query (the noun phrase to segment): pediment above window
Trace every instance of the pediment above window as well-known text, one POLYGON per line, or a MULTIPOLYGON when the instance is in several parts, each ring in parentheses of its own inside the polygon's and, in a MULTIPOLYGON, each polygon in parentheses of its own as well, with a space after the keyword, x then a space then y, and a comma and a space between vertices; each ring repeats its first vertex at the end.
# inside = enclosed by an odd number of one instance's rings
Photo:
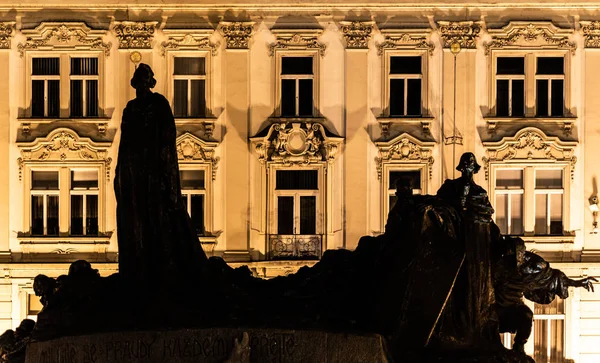
POLYGON ((406 133, 403 133, 388 141, 374 142, 378 149, 378 156, 375 158, 378 176, 381 181, 383 166, 384 163, 392 162, 397 163, 422 163, 427 164, 429 172, 429 179, 432 179, 432 166, 434 162, 432 152, 435 142, 423 142, 406 133))
POLYGON ((569 36, 574 33, 572 29, 559 28, 550 22, 532 22, 514 21, 500 29, 488 29, 487 31, 493 40, 484 43, 485 54, 488 55, 491 49, 505 49, 534 48, 569 49, 573 55, 576 49, 576 44, 569 40, 569 36))
POLYGON ((46 137, 40 137, 31 142, 16 142, 22 156, 18 158, 19 170, 19 179, 21 179, 21 175, 23 163, 44 161, 63 162, 79 162, 84 161, 95 162, 101 162, 105 164, 107 181, 110 179, 110 165, 113 159, 108 156, 108 148, 111 143, 101 143, 95 142, 88 138, 81 137, 73 130, 66 128, 58 128, 49 133, 46 137))
POLYGON ((90 28, 83 22, 43 22, 34 29, 26 29, 21 31, 26 37, 25 43, 18 44, 17 48, 22 58, 26 50, 102 50, 106 56, 110 56, 110 50, 113 45, 109 42, 103 42, 102 37, 107 34, 107 30, 94 30, 90 28))
POLYGON ((195 50, 210 49, 213 56, 216 56, 219 43, 215 43, 211 42, 210 38, 214 33, 214 29, 163 29, 163 33, 167 36, 168 40, 161 43, 161 55, 165 57, 167 50, 195 50))
POLYGON ((505 137, 501 140, 496 142, 483 142, 483 145, 486 149, 486 155, 483 159, 486 181, 489 176, 489 164, 493 162, 502 162, 506 163, 515 162, 568 162, 571 166, 571 180, 574 176, 574 166, 577 160, 576 156, 574 156, 574 149, 577 145, 577 142, 571 141, 562 141, 558 137, 548 136, 538 128, 532 127, 528 127, 518 131, 513 137, 505 137))
POLYGON ((321 57, 325 55, 326 46, 318 41, 318 37, 323 33, 323 29, 272 29, 271 31, 277 38, 275 42, 269 45, 269 52, 270 56, 274 55, 276 50, 296 50, 317 49, 321 57))
POLYGON ((257 136, 250 138, 253 150, 258 157, 260 162, 263 163, 272 161, 290 165, 295 164, 308 164, 322 162, 334 162, 338 150, 343 141, 342 137, 336 136, 330 132, 321 123, 301 122, 293 122, 287 123, 283 122, 273 124, 261 132, 257 136))
POLYGON ((179 162, 188 162, 209 163, 212 168, 212 180, 216 180, 216 173, 220 159, 219 157, 214 157, 215 149, 218 145, 218 142, 210 141, 206 141, 201 139, 189 132, 185 132, 176 139, 176 148, 179 162))
POLYGON ((383 55, 384 49, 392 49, 396 50, 401 49, 427 49, 430 55, 432 55, 435 48, 434 44, 428 40, 431 30, 432 29, 382 29, 381 33, 385 38, 385 40, 377 45, 378 51, 378 55, 383 55))

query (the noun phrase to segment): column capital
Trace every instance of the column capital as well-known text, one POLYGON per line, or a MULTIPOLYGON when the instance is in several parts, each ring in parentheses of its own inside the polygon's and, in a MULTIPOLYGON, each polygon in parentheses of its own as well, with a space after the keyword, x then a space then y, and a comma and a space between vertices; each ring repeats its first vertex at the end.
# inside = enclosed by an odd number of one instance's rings
POLYGON ((346 49, 368 49, 368 42, 375 22, 371 21, 364 22, 358 21, 348 22, 350 21, 341 21, 340 23, 343 36, 346 42, 346 49))
POLYGON ((249 40, 252 34, 253 30, 254 22, 219 22, 219 29, 226 41, 226 49, 249 49, 249 40))

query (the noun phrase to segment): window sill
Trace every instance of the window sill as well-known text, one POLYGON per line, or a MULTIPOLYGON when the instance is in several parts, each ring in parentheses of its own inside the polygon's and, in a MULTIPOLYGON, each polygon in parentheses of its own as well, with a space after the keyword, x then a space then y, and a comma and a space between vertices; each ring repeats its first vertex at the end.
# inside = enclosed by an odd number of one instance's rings
POLYGON ((109 245, 112 233, 107 233, 94 236, 33 236, 27 233, 19 232, 17 239, 24 253, 55 253, 60 254, 83 253, 106 253, 109 245))
POLYGON ((97 117, 66 117, 62 118, 56 117, 19 117, 18 120, 21 124, 21 131, 22 135, 26 136, 31 133, 31 126, 33 125, 50 124, 56 122, 72 122, 80 124, 91 124, 96 125, 99 134, 103 136, 106 134, 107 126, 111 119, 111 117, 99 116, 97 117))
POLYGON ((208 139, 212 138, 213 133, 214 129, 214 125, 217 119, 216 117, 210 116, 203 117, 176 117, 175 122, 176 126, 202 126, 204 134, 208 139))
POLYGON ((382 137, 386 139, 389 135, 389 131, 390 125, 394 124, 405 125, 414 125, 421 126, 425 134, 429 134, 430 130, 434 117, 432 116, 418 116, 396 117, 384 116, 386 117, 377 117, 377 120, 380 126, 382 133, 382 137))
POLYGON ((489 116, 484 118, 489 132, 495 133, 498 127, 503 125, 528 124, 536 123, 537 124, 560 125, 564 132, 565 136, 569 136, 572 130, 573 125, 578 118, 576 117, 517 117, 489 116))

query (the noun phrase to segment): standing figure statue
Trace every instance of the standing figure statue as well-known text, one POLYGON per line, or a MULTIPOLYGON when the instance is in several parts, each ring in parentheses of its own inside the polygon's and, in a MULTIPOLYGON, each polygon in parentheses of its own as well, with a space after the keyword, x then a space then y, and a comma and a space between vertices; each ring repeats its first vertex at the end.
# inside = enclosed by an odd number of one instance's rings
POLYGON ((203 251, 187 211, 181 192, 176 143, 176 129, 173 115, 169 103, 165 97, 150 90, 156 83, 152 69, 146 64, 140 63, 131 80, 131 86, 136 89, 136 98, 128 102, 123 112, 121 127, 121 136, 114 185, 117 202, 117 227, 119 254, 119 271, 120 275, 141 287, 149 285, 169 286, 176 282, 199 276, 202 263, 208 258, 203 251))

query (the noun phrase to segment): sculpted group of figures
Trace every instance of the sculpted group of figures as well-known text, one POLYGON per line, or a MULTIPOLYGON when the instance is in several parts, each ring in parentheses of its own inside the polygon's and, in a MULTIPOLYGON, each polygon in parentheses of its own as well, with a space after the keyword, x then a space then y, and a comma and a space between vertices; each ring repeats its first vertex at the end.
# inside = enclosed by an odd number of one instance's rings
MULTIPOLYGON (((86 261, 76 261, 67 275, 54 279, 41 275, 35 278, 34 287, 44 306, 29 340, 47 340, 62 336, 124 330, 192 327, 243 326, 330 330, 382 334, 391 360, 423 362, 430 360, 438 361, 525 362, 532 360, 522 351, 531 331, 533 313, 523 302, 523 297, 547 305, 557 296, 567 298, 569 285, 593 290, 594 278, 571 280, 537 255, 527 251, 521 238, 502 236, 491 218, 494 211, 484 190, 472 180, 480 168, 473 153, 464 153, 457 168, 462 174, 460 178, 446 181, 435 196, 413 194, 408 182, 400 181, 397 186, 398 201, 389 214, 385 234, 377 237, 363 237, 355 251, 329 250, 313 268, 303 267, 296 274, 267 280, 255 278, 247 267, 232 269, 220 258, 206 258, 192 226, 181 195, 175 140, 176 129, 169 103, 163 96, 150 90, 156 83, 149 65, 139 64, 131 81, 137 95, 124 109, 115 182, 119 252, 119 273, 103 279, 86 261), (500 343, 499 332, 516 332, 513 351, 505 350, 500 343)), ((22 331, 0 337, 1 352, 13 352, 15 341, 23 342, 22 331)))

